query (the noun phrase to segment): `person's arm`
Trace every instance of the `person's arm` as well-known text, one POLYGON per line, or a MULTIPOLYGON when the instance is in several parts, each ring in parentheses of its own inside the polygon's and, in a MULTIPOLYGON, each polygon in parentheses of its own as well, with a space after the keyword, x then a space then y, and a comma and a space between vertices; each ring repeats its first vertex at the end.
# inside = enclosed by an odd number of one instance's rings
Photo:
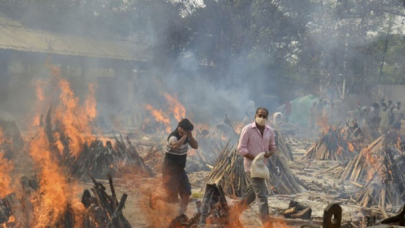
POLYGON ((252 160, 256 157, 254 155, 250 154, 247 148, 248 142, 249 141, 248 128, 246 127, 244 128, 243 128, 241 133, 238 145, 238 150, 240 154, 241 155, 251 160, 252 160))
POLYGON ((187 135, 189 139, 190 139, 189 144, 191 147, 191 148, 196 149, 198 149, 198 143, 194 137, 193 136, 191 131, 187 132, 187 135))
POLYGON ((275 134, 273 130, 271 133, 269 144, 269 151, 265 153, 264 157, 268 158, 269 157, 273 155, 276 151, 277 149, 275 139, 275 134))
MULTIPOLYGON (((187 135, 183 135, 180 140, 170 140, 170 145, 172 148, 176 150, 180 148, 184 143, 187 138, 187 135)), ((174 135, 173 137, 175 138, 174 135)))

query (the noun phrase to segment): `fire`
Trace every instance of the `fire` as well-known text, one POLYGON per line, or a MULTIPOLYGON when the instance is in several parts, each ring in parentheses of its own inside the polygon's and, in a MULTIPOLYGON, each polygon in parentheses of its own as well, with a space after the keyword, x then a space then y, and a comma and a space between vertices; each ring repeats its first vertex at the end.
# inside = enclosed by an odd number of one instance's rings
POLYGON ((29 153, 38 171, 38 175, 40 182, 39 187, 40 185, 38 200, 33 201, 34 207, 34 219, 32 227, 36 228, 49 227, 56 227, 56 225, 64 215, 68 204, 73 202, 76 194, 75 185, 72 183, 67 184, 67 178, 63 175, 62 171, 58 165, 58 163, 49 149, 50 147, 45 132, 41 128, 38 134, 29 144, 29 153))
POLYGON ((36 94, 39 101, 43 101, 45 98, 44 91, 42 87, 43 83, 40 82, 42 81, 38 81, 36 84, 36 94))
MULTIPOLYGON (((7 195, 11 193, 12 193, 11 184, 11 178, 9 175, 13 169, 13 163, 9 161, 5 158, 4 159, 3 154, 4 153, 0 152, 0 171, 1 169, 0 176, 0 198, 4 198, 7 195)), ((1 136, 0 138, 1 140, 1 136)))
POLYGON ((164 96, 168 102, 169 106, 169 110, 173 113, 174 117, 178 122, 182 120, 181 119, 185 118, 186 114, 186 110, 182 104, 178 101, 177 97, 174 97, 166 93, 164 93, 164 96))
POLYGON ((348 142, 348 149, 350 152, 354 152, 355 150, 353 144, 350 142, 348 142))
POLYGON ((236 124, 234 128, 235 132, 238 134, 240 134, 242 130, 245 125, 242 121, 241 123, 236 124))
POLYGON ((4 142, 4 133, 1 127, 0 128, 0 144, 3 144, 4 142))
POLYGON ((89 123, 89 119, 87 115, 91 118, 96 116, 95 105, 94 93, 93 86, 89 86, 90 93, 86 102, 86 105, 89 104, 89 108, 80 106, 79 103, 79 99, 75 95, 70 86, 70 83, 66 79, 62 78, 60 73, 60 69, 56 67, 52 67, 52 74, 57 81, 58 86, 60 90, 59 98, 59 102, 55 110, 55 118, 60 125, 60 127, 63 132, 65 137, 69 139, 69 150, 72 155, 77 156, 83 150, 83 146, 85 141, 90 141, 92 132, 89 123))
POLYGON ((166 129, 165 129, 167 133, 170 133, 171 131, 170 125, 170 121, 168 117, 164 114, 162 110, 155 109, 154 107, 148 104, 144 106, 146 110, 148 110, 152 115, 158 123, 162 123, 165 125, 166 129))
POLYGON ((94 84, 90 83, 88 86, 89 92, 85 101, 85 112, 91 121, 95 119, 97 116, 97 112, 96 105, 97 103, 95 97, 94 84))
POLYGON ((221 140, 223 141, 227 141, 227 137, 223 134, 221 134, 221 140))
POLYGON ((367 175, 367 182, 371 180, 373 178, 374 174, 380 170, 380 166, 376 157, 372 154, 371 153, 369 148, 364 148, 362 151, 362 156, 364 156, 366 160, 366 162, 370 168, 368 169, 366 169, 367 175))
POLYGON ((317 121, 317 125, 318 125, 320 131, 325 133, 326 132, 329 130, 329 124, 328 117, 324 115, 320 116, 322 117, 318 117, 317 121))

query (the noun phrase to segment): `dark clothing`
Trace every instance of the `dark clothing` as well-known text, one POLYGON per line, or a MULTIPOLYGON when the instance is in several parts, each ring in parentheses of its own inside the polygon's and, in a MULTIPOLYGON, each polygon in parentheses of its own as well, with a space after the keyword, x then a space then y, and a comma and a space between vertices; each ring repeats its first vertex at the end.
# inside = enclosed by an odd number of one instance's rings
POLYGON ((184 170, 186 166, 187 155, 177 155, 166 153, 164 159, 163 168, 163 172, 165 172, 165 169, 174 169, 178 170, 182 169, 184 170))
POLYGON ((245 173, 248 186, 248 187, 247 191, 242 201, 241 200, 241 204, 245 207, 253 202, 257 199, 258 200, 260 217, 262 222, 265 223, 269 218, 268 196, 268 190, 265 182, 266 180, 262 178, 251 178, 251 175, 249 171, 245 173))
POLYGON ((181 208, 183 214, 187 208, 188 202, 188 198, 191 194, 191 186, 187 174, 185 170, 186 162, 187 155, 175 155, 167 153, 166 152, 162 168, 163 184, 167 197, 167 201, 175 204, 178 200, 179 195, 181 199, 181 208))

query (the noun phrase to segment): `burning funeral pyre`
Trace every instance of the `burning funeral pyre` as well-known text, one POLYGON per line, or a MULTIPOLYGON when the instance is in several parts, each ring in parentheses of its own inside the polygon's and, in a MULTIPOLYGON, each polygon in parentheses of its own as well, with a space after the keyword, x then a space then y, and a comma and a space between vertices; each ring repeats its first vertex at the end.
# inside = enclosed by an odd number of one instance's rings
POLYGON ((76 228, 78 227, 91 228, 114 227, 119 228, 130 228, 131 226, 122 214, 122 210, 128 195, 124 193, 118 202, 111 176, 109 178, 112 195, 107 194, 105 187, 93 179, 94 185, 90 192, 88 189, 84 190, 81 202, 67 202, 59 205, 55 202, 51 202, 45 203, 46 199, 41 189, 41 181, 34 177, 28 178, 23 176, 20 181, 21 187, 18 193, 13 192, 0 198, 0 223, 1 227, 13 227, 17 228, 21 227, 45 227, 76 228), (41 208, 41 207, 56 205, 52 208, 41 208))
POLYGON ((402 205, 404 199, 405 183, 405 172, 402 165, 404 161, 404 141, 402 137, 395 132, 391 132, 380 137, 363 150, 351 160, 339 167, 335 168, 330 171, 335 177, 348 180, 356 186, 362 188, 355 200, 359 202, 361 206, 379 205, 385 208, 387 205, 396 206, 402 205))
POLYGON ((354 157, 356 153, 355 153, 353 144, 347 140, 347 139, 342 133, 343 129, 338 127, 330 126, 328 130, 324 132, 321 138, 316 142, 314 144, 310 149, 309 148, 302 158, 305 159, 328 160, 345 161, 349 160, 354 157))
MULTIPOLYGON (((11 161, 3 157, 4 150, 0 151, 0 227, 32 227, 36 228, 49 227, 70 227, 74 228, 83 227, 131 227, 122 215, 121 211, 125 203, 126 195, 118 201, 115 195, 110 196, 105 192, 105 188, 96 182, 91 195, 89 190, 84 192, 82 203, 78 196, 82 190, 80 186, 75 179, 70 177, 69 173, 60 163, 67 157, 79 156, 85 142, 92 137, 90 123, 94 115, 94 107, 91 103, 92 99, 87 99, 83 106, 79 105, 78 100, 71 90, 68 82, 59 75, 60 69, 51 66, 52 81, 59 86, 59 100, 55 107, 54 118, 50 118, 53 108, 49 109, 45 124, 40 115, 36 115, 32 125, 24 139, 26 145, 18 154, 21 156, 11 156, 11 161), (20 183, 16 183, 22 176, 36 174, 32 177, 21 179, 20 183), (19 162, 24 159, 24 163, 19 162)), ((55 96, 44 96, 42 88, 37 87, 38 102, 37 106, 40 110, 44 108, 43 102, 46 97, 50 98, 55 96)), ((3 142, 8 137, 1 137, 2 149, 6 148, 3 142)), ((17 140, 13 140, 14 150, 18 145, 17 140)), ((9 132, 13 128, 8 127, 5 132, 9 132)), ((111 190, 113 193, 113 186, 111 181, 111 190)), ((92 92, 90 88, 90 98, 92 92)))
POLYGON ((113 175, 126 172, 137 173, 141 175, 152 176, 153 174, 152 170, 146 165, 134 146, 127 137, 127 143, 121 138, 120 140, 115 137, 115 146, 112 145, 111 141, 107 141, 105 145, 99 140, 93 140, 90 145, 86 142, 82 151, 77 158, 73 156, 65 158, 62 164, 69 169, 72 174, 80 179, 87 179, 89 174, 99 179, 105 178, 108 174, 113 175))

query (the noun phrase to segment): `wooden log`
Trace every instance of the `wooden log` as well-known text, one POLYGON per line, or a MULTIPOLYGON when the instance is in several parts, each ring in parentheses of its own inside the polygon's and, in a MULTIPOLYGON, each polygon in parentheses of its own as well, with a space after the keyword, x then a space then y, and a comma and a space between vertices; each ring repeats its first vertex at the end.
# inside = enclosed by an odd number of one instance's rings
POLYGON ((359 184, 356 182, 350 181, 350 183, 358 187, 363 188, 363 185, 359 184))
POLYGON ((381 212, 385 220, 386 219, 389 217, 387 213, 384 208, 379 205, 378 204, 378 208, 381 212))
POLYGON ((292 218, 295 218, 308 219, 308 220, 311 219, 312 209, 309 207, 306 208, 302 210, 297 213, 291 215, 292 218))

